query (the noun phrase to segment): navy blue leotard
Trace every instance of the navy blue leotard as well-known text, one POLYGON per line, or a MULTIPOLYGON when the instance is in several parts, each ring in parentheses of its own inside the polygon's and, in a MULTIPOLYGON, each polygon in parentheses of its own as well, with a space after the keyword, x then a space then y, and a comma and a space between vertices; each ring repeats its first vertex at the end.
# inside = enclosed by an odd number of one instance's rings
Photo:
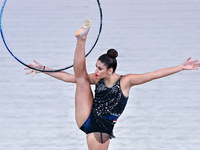
POLYGON ((109 138, 113 138, 114 137, 113 132, 114 125, 119 117, 122 113, 127 103, 128 97, 124 96, 121 89, 120 82, 122 76, 119 77, 119 78, 111 88, 110 88, 105 85, 105 81, 104 79, 100 79, 96 85, 95 92, 95 97, 93 101, 93 104, 91 112, 89 117, 86 121, 81 127, 80 129, 87 134, 92 133, 99 133, 95 136, 98 141, 102 143, 106 142, 109 138))

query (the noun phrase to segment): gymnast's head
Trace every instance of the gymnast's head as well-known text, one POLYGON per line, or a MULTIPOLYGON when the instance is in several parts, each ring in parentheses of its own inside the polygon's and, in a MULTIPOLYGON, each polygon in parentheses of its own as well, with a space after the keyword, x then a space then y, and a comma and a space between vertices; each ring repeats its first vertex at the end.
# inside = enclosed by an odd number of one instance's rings
POLYGON ((100 78, 104 78, 108 75, 110 75, 114 73, 115 73, 115 71, 117 67, 117 61, 116 59, 118 55, 118 52, 114 49, 109 49, 106 54, 101 55, 98 59, 96 64, 96 68, 95 72, 97 77, 100 78))

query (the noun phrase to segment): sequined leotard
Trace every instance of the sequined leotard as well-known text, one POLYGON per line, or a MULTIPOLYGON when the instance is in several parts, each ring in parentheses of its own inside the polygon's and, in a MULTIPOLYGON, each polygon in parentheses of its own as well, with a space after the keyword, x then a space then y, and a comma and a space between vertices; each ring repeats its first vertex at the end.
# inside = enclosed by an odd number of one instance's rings
POLYGON ((113 86, 114 87, 108 88, 105 84, 104 79, 100 79, 96 85, 95 93, 95 97, 93 101, 93 105, 91 113, 89 117, 86 122, 82 125, 80 129, 87 134, 92 133, 97 133, 100 134, 96 136, 95 136, 98 141, 102 143, 106 142, 109 138, 113 138, 114 137, 113 133, 113 129, 114 125, 119 117, 122 113, 127 103, 128 98, 124 96, 121 89, 120 82, 122 76, 120 76, 113 86), (102 132, 104 135, 108 135, 106 136, 102 136, 102 132), (98 140, 97 136, 100 138, 98 140))

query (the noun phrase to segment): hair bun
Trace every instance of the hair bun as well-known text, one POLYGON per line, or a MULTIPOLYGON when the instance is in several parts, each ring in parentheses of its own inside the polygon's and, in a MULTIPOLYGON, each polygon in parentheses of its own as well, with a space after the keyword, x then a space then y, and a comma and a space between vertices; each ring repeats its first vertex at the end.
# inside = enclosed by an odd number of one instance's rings
POLYGON ((109 49, 107 52, 107 54, 109 57, 114 59, 117 58, 118 54, 118 52, 114 49, 109 49))

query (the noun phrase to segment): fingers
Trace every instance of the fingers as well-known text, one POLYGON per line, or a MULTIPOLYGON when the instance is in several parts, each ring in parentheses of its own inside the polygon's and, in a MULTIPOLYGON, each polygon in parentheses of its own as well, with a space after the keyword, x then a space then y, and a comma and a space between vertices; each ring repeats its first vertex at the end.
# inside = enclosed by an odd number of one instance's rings
MULTIPOLYGON (((197 60, 193 61, 191 62, 194 63, 198 62, 198 60, 197 60)), ((188 61, 192 58, 190 56, 186 61, 188 61)))
POLYGON ((200 67, 200 63, 196 63, 195 62, 194 67, 200 67))
POLYGON ((37 62, 34 58, 33 61, 37 64, 39 64, 39 62, 37 62))
POLYGON ((198 66, 199 67, 200 67, 200 63, 195 63, 199 61, 197 60, 195 61, 193 61, 193 66, 192 70, 199 70, 198 66))
POLYGON ((188 61, 192 58, 190 56, 186 61, 188 61))
POLYGON ((195 60, 194 62, 193 60, 193 63, 197 63, 198 61, 199 60, 195 60))
POLYGON ((34 72, 32 76, 33 77, 38 73, 36 72, 34 72))
MULTIPOLYGON (((24 70, 30 70, 32 68, 26 67, 28 68, 24 68, 24 70)), ((31 67, 36 67, 34 65, 30 64, 28 65, 31 67)))
POLYGON ((24 68, 24 70, 30 70, 30 68, 26 67, 28 68, 24 68))
POLYGON ((30 74, 34 72, 32 69, 31 71, 27 72, 26 75, 30 74))
MULTIPOLYGON (((32 77, 36 75, 38 73, 40 73, 40 71, 32 70, 28 72, 27 71, 26 75, 33 73, 32 77)), ((25 70, 31 69, 29 68, 25 68, 25 70)))
MULTIPOLYGON (((28 67, 23 69, 26 70, 31 70, 25 74, 27 75, 33 73, 32 77, 33 77, 38 73, 40 73, 40 71, 37 71, 32 69, 28 67)), ((40 63, 38 62, 34 59, 33 60, 35 64, 36 62, 36 65, 30 64, 28 65, 31 67, 35 68, 39 68, 40 63)))

